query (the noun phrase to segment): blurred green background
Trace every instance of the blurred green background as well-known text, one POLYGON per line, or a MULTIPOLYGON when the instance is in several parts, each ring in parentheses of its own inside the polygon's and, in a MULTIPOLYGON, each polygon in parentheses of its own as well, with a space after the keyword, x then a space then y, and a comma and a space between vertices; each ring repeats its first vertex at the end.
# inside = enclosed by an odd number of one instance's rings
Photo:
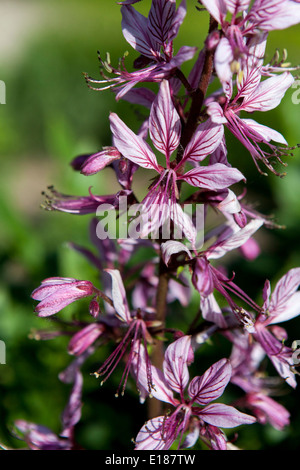
MULTIPOLYGON (((77 216, 40 210, 42 190, 53 184, 57 190, 67 194, 86 195, 91 185, 95 194, 112 193, 118 187, 110 169, 92 177, 85 177, 73 171, 69 163, 79 153, 94 153, 111 142, 108 120, 109 111, 116 111, 132 129, 137 130, 141 122, 141 108, 122 102, 116 103, 111 92, 96 93, 87 88, 82 73, 87 72, 94 77, 98 76, 97 49, 104 55, 109 50, 113 65, 128 50, 127 63, 131 64, 137 55, 122 37, 120 7, 112 0, 18 0, 0 0, 0 79, 6 83, 6 104, 0 105, 0 192, 0 250, 1 272, 0 295, 0 339, 6 343, 6 364, 0 366, 0 442, 13 448, 21 444, 12 437, 9 429, 15 419, 25 419, 47 426, 56 432, 60 431, 60 415, 68 399, 69 388, 58 380, 58 373, 68 365, 71 359, 65 352, 67 337, 39 343, 29 338, 31 330, 51 327, 51 321, 37 318, 33 311, 35 303, 29 296, 45 277, 63 276, 94 280, 95 272, 82 257, 67 247, 69 240, 89 247, 88 228, 89 216, 77 216)), ((290 268, 300 266, 299 234, 300 222, 300 151, 288 160, 287 176, 283 180, 272 175, 265 177, 258 174, 248 153, 228 135, 231 160, 248 178, 248 201, 260 204, 256 208, 265 214, 273 214, 279 224, 287 226, 285 230, 264 230, 258 235, 263 253, 251 264, 234 255, 229 260, 229 268, 237 272, 237 283, 258 300, 265 278, 269 278, 273 283, 290 268)), ((115 399, 109 382, 100 389, 99 384, 89 373, 94 371, 104 355, 89 360, 85 366, 85 381, 83 419, 77 430, 80 443, 87 449, 110 449, 127 450, 146 417, 144 408, 138 404, 133 385, 123 399, 115 399)), ((257 425, 240 431, 243 448, 256 449, 274 448, 297 449, 300 437, 299 393, 286 388, 278 400, 292 412, 292 423, 283 433, 257 425)), ((293 90, 289 90, 277 110, 257 116, 258 121, 282 132, 291 146, 300 141, 299 132, 300 105, 292 104, 293 90)), ((207 30, 207 15, 196 10, 196 0, 187 0, 188 14, 175 44, 175 48, 185 45, 201 47, 207 30)), ((292 65, 300 63, 299 47, 300 27, 270 34, 266 60, 271 58, 276 48, 287 48, 292 65)), ((289 343, 300 338, 300 317, 285 325, 289 334, 289 343)), ((151 1, 145 0, 135 7, 147 15, 151 1)), ((220 353, 208 346, 204 351, 209 361, 220 353)), ((177 315, 182 318, 182 308, 176 303, 177 315)), ((73 313, 80 307, 72 306, 66 311, 73 313)), ((198 297, 191 305, 196 313, 198 297)), ((143 183, 136 181, 138 190, 143 188, 143 183)), ((186 63, 183 69, 188 71, 192 64, 186 63)), ((118 384, 118 377, 111 382, 118 384)))

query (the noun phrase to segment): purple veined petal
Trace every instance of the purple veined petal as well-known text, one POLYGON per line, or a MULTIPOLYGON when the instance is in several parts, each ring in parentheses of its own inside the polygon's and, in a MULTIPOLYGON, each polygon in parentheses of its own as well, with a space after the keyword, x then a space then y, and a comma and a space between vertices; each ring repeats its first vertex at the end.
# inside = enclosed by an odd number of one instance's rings
POLYGON ((24 421, 25 420, 17 420, 14 424, 19 431, 24 434, 24 439, 31 450, 66 450, 70 449, 71 445, 68 439, 61 438, 61 439, 48 428, 44 426, 24 421))
POLYGON ((225 124, 227 123, 227 119, 225 118, 223 110, 219 104, 218 102, 212 101, 207 104, 207 113, 210 117, 211 118, 211 122, 217 124, 225 124))
POLYGON ((46 279, 41 282, 41 285, 32 292, 31 297, 35 300, 41 301, 42 300, 56 291, 67 284, 72 284, 78 280, 74 278, 72 278, 51 277, 46 279))
POLYGON ((169 162, 169 158, 173 151, 178 147, 181 133, 181 125, 180 118, 176 110, 172 101, 168 80, 162 80, 157 97, 153 103, 151 109, 149 121, 149 131, 152 141, 156 148, 166 156, 167 162, 169 162))
POLYGON ((209 164, 211 165, 217 163, 221 163, 227 166, 231 167, 231 165, 228 161, 227 156, 227 150, 226 143, 224 137, 223 138, 220 144, 211 155, 209 160, 209 164))
POLYGON ((187 160, 195 162, 203 161, 206 157, 216 150, 216 149, 220 144, 223 138, 224 132, 223 125, 216 124, 212 122, 211 117, 205 122, 200 124, 197 128, 192 138, 185 149, 182 159, 182 162, 187 160))
POLYGON ((217 427, 226 428, 230 428, 238 426, 244 424, 252 424, 257 421, 254 417, 244 413, 242 413, 235 408, 224 404, 215 403, 207 406, 197 414, 207 423, 213 425, 217 427))
POLYGON ((256 0, 253 5, 250 12, 247 17, 247 20, 254 24, 254 26, 261 30, 266 31, 285 29, 300 22, 300 6, 298 1, 282 0, 256 0))
POLYGON ((280 75, 273 76, 261 82, 256 88, 250 95, 244 97, 244 100, 242 104, 239 108, 239 110, 243 110, 248 112, 261 111, 268 111, 273 109, 277 107, 280 103, 287 89, 291 86, 294 81, 294 77, 292 76, 290 72, 285 72, 280 75))
POLYGON ((270 314, 270 318, 272 320, 268 322, 268 324, 279 323, 287 321, 296 317, 300 314, 300 291, 299 291, 290 296, 287 300, 284 306, 284 311, 281 307, 278 313, 277 309, 270 314))
POLYGON ((228 193, 226 197, 215 207, 222 212, 231 214, 235 214, 241 211, 241 206, 236 196, 232 190, 228 189, 228 193))
POLYGON ((145 56, 153 59, 160 55, 159 54, 160 45, 156 46, 152 39, 152 37, 149 33, 148 26, 148 20, 131 6, 129 5, 124 5, 121 7, 122 19, 122 31, 125 38, 128 43, 136 50, 145 56))
POLYGON ((292 358, 292 352, 286 354, 285 355, 283 351, 281 354, 275 355, 269 355, 269 357, 274 366, 278 373, 285 381, 288 385, 295 389, 297 386, 297 382, 295 377, 295 373, 292 371, 292 367, 294 367, 294 362, 292 358))
POLYGON ((192 282, 197 291, 200 293, 201 297, 206 297, 210 295, 213 291, 215 287, 213 271, 212 272, 211 266, 206 257, 200 257, 196 258, 193 268, 192 282))
POLYGON ((81 167, 81 173, 85 175, 92 175, 100 171, 113 162, 113 161, 121 158, 121 155, 118 150, 112 147, 107 147, 102 151, 92 155, 88 158, 85 161, 81 167))
POLYGON ((191 244, 192 248, 196 245, 197 232, 196 228, 193 223, 191 215, 184 211, 181 206, 177 203, 172 203, 170 209, 170 216, 173 221, 175 225, 175 238, 182 238, 183 234, 191 244))
POLYGON ((232 48, 227 38, 223 37, 220 41, 216 49, 215 53, 214 64, 215 62, 215 67, 218 77, 222 84, 230 82, 232 78, 232 71, 230 66, 234 59, 232 48))
POLYGON ((188 393, 191 399, 195 402, 201 405, 205 405, 218 398, 222 395, 231 377, 232 369, 231 365, 228 359, 223 358, 211 366, 204 374, 200 376, 194 377, 190 383, 188 389, 188 393))
POLYGON ((150 11, 148 17, 148 30, 152 37, 152 43, 156 43, 162 46, 168 41, 169 37, 169 33, 172 26, 176 10, 176 0, 153 0, 150 11))
POLYGON ((111 130, 114 136, 114 143, 123 156, 138 165, 148 169, 153 169, 159 172, 159 167, 156 158, 149 145, 139 136, 134 133, 115 113, 111 113, 110 116, 111 130))
POLYGON ((180 27, 183 22, 184 19, 186 14, 186 0, 182 0, 176 11, 175 15, 173 16, 173 20, 168 33, 168 41, 172 41, 177 35, 180 27))
POLYGON ((236 14, 242 11, 244 11, 248 8, 250 3, 251 3, 251 0, 224 0, 224 2, 226 5, 228 11, 233 14, 236 13, 236 14))
POLYGON ((300 284, 300 268, 294 268, 290 270, 278 281, 270 299, 269 312, 271 316, 276 316, 280 314, 284 313, 287 307, 292 308, 290 301, 291 297, 295 294, 300 284))
POLYGON ((70 341, 68 345, 68 351, 70 354, 78 356, 88 349, 91 344, 93 344, 98 337, 101 336, 105 329, 104 325, 99 323, 91 323, 75 334, 70 341))
POLYGON ((126 294, 123 282, 119 271, 115 269, 104 269, 111 277, 112 281, 112 300, 118 317, 123 321, 127 323, 131 323, 131 316, 126 297, 126 294))
POLYGON ((189 381, 188 362, 190 358, 191 352, 191 336, 183 336, 169 345, 165 353, 165 358, 163 364, 164 375, 166 380, 171 388, 176 392, 182 394, 189 381))
POLYGON ((42 286, 38 288, 32 293, 32 297, 36 300, 42 299, 39 304, 35 308, 35 312, 41 317, 49 316, 59 312, 61 310, 78 299, 92 295, 94 292, 94 285, 89 281, 76 280, 71 283, 59 284, 56 287, 52 285, 50 286, 42 286))
MULTIPOLYGON (((140 87, 138 88, 130 89, 127 93, 123 94, 122 95, 122 99, 129 102, 134 104, 138 104, 148 108, 151 108, 151 106, 156 96, 156 95, 153 91, 148 89, 144 87, 140 87)), ((119 93, 120 89, 121 88, 114 88, 113 90, 119 93)))
POLYGON ((242 119, 242 120, 246 125, 248 127, 253 131, 264 139, 268 142, 273 141, 286 145, 288 145, 287 141, 286 140, 283 136, 282 134, 271 128, 267 126, 260 124, 255 121, 251 119, 242 119))
POLYGON ((143 344, 139 344, 139 354, 135 356, 132 363, 133 373, 137 383, 137 388, 142 392, 143 398, 149 394, 149 388, 151 388, 151 393, 150 398, 154 397, 158 400, 177 406, 178 402, 173 396, 173 392, 169 386, 164 376, 163 372, 159 369, 151 365, 151 369, 149 372, 149 365, 147 362, 146 352, 143 344), (149 376, 151 376, 151 385, 149 382, 149 376))
POLYGON ((263 306, 263 311, 265 312, 269 307, 269 300, 271 292, 271 288, 270 281, 267 279, 265 282, 262 294, 263 300, 264 301, 263 306))
POLYGON ((185 181, 189 184, 196 187, 203 188, 210 190, 215 190, 227 188, 227 187, 246 178, 243 175, 238 169, 232 168, 220 163, 217 163, 212 165, 194 168, 178 178, 185 181))
POLYGON ((219 327, 222 328, 226 328, 227 325, 221 309, 218 304, 213 294, 212 293, 206 297, 202 296, 201 295, 200 304, 201 312, 204 319, 210 322, 215 324, 219 327))
POLYGON ((183 443, 181 446, 182 449, 193 447, 196 443, 199 437, 200 431, 199 426, 195 426, 194 429, 187 434, 183 443))
POLYGON ((248 48, 248 55, 246 59, 246 62, 242 69, 242 73, 237 81, 238 95, 235 99, 245 96, 248 96, 256 89, 260 82, 262 77, 262 68, 265 55, 265 51, 267 42, 268 33, 264 33, 256 35, 251 39, 250 44, 247 44, 248 48))
POLYGON ((161 248, 162 258, 167 266, 169 262, 172 256, 172 255, 184 253, 187 254, 191 260, 192 256, 188 248, 182 243, 178 241, 174 240, 168 240, 168 241, 161 244, 161 248))
POLYGON ((238 230, 223 240, 218 241, 208 249, 207 256, 208 259, 217 259, 225 255, 227 252, 240 247, 263 225, 264 221, 261 219, 253 219, 243 228, 238 230))
POLYGON ((258 416, 258 421, 264 423, 269 422, 274 428, 279 430, 283 430, 285 426, 289 425, 290 421, 290 414, 284 407, 268 396, 261 393, 249 393, 246 399, 248 404, 258 416))
POLYGON ((136 445, 135 450, 168 450, 170 446, 166 447, 166 444, 162 437, 163 429, 164 422, 165 418, 164 416, 160 416, 147 421, 144 425, 139 432, 135 440, 136 445))
POLYGON ((184 62, 192 59, 197 51, 197 47, 186 46, 182 46, 174 57, 172 57, 170 61, 164 65, 162 70, 166 73, 167 71, 171 71, 175 69, 180 67, 184 62))
POLYGON ((81 372, 77 370, 73 387, 70 395, 69 400, 63 412, 61 417, 62 421, 63 430, 60 436, 65 437, 71 439, 73 435, 73 430, 75 425, 79 422, 81 418, 82 398, 82 392, 83 378, 81 372))
POLYGON ((201 2, 207 9, 211 15, 215 18, 218 23, 223 24, 227 11, 226 0, 201 0, 201 2))

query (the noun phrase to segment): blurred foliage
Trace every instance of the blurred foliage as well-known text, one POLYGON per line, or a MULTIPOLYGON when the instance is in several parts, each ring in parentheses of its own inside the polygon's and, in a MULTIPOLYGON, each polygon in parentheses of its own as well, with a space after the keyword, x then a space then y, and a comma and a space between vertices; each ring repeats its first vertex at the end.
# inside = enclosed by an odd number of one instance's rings
MULTIPOLYGON (((136 56, 122 36, 120 8, 113 0, 50 0, 25 2, 9 1, 11 10, 21 20, 20 8, 36 13, 38 26, 18 44, 19 54, 8 54, 1 67, 1 78, 7 85, 6 105, 0 106, 1 197, 0 202, 1 231, 0 236, 1 281, 0 288, 0 337, 6 344, 6 365, 0 365, 0 442, 14 447, 22 445, 10 435, 10 427, 15 419, 25 419, 47 426, 57 433, 61 430, 59 418, 68 398, 69 388, 58 380, 58 374, 71 362, 66 353, 67 337, 37 342, 29 338, 31 330, 52 327, 51 320, 39 319, 33 313, 34 303, 29 296, 44 278, 52 276, 69 276, 93 280, 95 272, 78 253, 73 252, 66 243, 70 240, 89 247, 88 232, 89 217, 42 211, 38 206, 44 201, 40 193, 52 184, 65 194, 86 195, 90 185, 95 193, 104 194, 114 192, 117 186, 110 169, 92 177, 85 177, 73 171, 69 164, 77 154, 94 152, 111 143, 108 120, 109 111, 116 111, 132 129, 138 130, 141 110, 124 102, 116 103, 111 92, 93 92, 86 87, 82 72, 98 77, 97 49, 104 55, 108 50, 115 65, 126 49, 131 51, 126 61, 131 64, 136 56)), ((271 175, 265 177, 258 174, 250 156, 237 142, 228 136, 231 162, 248 176, 248 200, 252 203, 259 201, 258 210, 273 215, 285 229, 265 230, 258 237, 262 247, 262 254, 251 264, 234 255, 229 258, 227 267, 235 272, 240 286, 259 300, 265 277, 274 282, 290 268, 300 265, 299 237, 300 219, 300 156, 297 150, 293 158, 288 158, 287 177, 283 179, 271 175)), ((85 378, 83 419, 78 428, 78 439, 85 448, 126 450, 146 418, 144 407, 138 403, 133 384, 123 398, 115 399, 111 388, 118 385, 118 374, 100 389, 98 381, 90 375, 106 355, 104 350, 88 361, 84 368, 85 378)), ((270 448, 297 449, 300 436, 299 393, 285 389, 279 401, 291 411, 291 426, 283 432, 274 431, 270 426, 253 425, 239 431, 241 448, 264 449, 270 448)), ((299 106, 292 104, 290 90, 276 111, 258 115, 258 121, 283 133, 291 145, 296 145, 299 134, 299 106)), ((188 14, 175 45, 202 45, 207 29, 207 15, 195 10, 196 0, 188 0, 188 14)), ((288 48, 290 62, 299 63, 299 26, 271 34, 267 52, 270 59, 276 49, 288 48)), ((201 349, 201 372, 227 350, 220 337, 201 349)), ((300 319, 294 319, 287 325, 289 344, 300 337, 300 319)), ((184 324, 186 311, 176 303, 178 322, 184 324)), ((80 303, 65 310, 65 316, 79 314, 80 303)), ((147 14, 150 1, 135 5, 142 13, 147 14)), ((190 309, 196 314, 199 300, 196 293, 190 309)), ((236 398, 236 390, 228 390, 227 399, 236 398)), ((189 70, 191 64, 186 63, 184 69, 189 70)))

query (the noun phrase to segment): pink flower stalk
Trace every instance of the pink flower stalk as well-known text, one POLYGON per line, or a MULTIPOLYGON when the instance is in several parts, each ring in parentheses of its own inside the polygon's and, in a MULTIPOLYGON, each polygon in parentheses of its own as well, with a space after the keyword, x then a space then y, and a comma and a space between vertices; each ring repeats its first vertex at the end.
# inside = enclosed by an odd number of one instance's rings
MULTIPOLYGON (((154 387, 151 393, 157 399, 172 405, 175 409, 171 414, 154 418, 147 422, 137 434, 135 450, 168 450, 177 438, 179 438, 179 447, 182 443, 184 433, 189 432, 190 426, 194 436, 187 441, 189 445, 194 445, 196 440, 203 435, 208 434, 207 429, 220 428, 231 428, 243 424, 252 424, 257 420, 253 417, 240 412, 234 407, 218 403, 210 403, 222 395, 231 377, 231 366, 228 360, 222 359, 213 365, 201 376, 194 377, 189 384, 188 364, 193 360, 190 336, 184 336, 174 342, 167 348, 163 365, 163 372, 153 367, 152 378, 154 387), (185 396, 185 390, 187 386, 188 399, 185 396), (174 392, 179 395, 178 399, 174 397, 174 392)), ((144 366, 139 376, 139 380, 145 386, 144 366)), ((222 435, 221 448, 226 449, 226 441, 222 435)))

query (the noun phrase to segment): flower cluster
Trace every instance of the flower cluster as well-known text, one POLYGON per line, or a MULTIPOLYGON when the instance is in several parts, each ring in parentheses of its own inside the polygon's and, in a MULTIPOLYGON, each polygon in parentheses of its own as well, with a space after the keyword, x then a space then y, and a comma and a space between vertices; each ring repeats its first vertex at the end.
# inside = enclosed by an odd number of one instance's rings
MULTIPOLYGON (((289 422, 289 412, 271 397, 275 389, 284 382, 294 389, 297 385, 292 357, 293 350, 285 344, 287 332, 276 324, 300 315, 300 268, 295 267, 282 276, 271 292, 269 279, 262 288, 263 303, 253 299, 238 284, 238 277, 226 270, 226 255, 234 249, 249 262, 259 256, 260 248, 255 236, 258 230, 272 228, 275 223, 245 202, 247 176, 233 166, 226 140, 229 132, 243 144, 245 158, 250 154, 260 174, 262 165, 273 174, 283 176, 277 168, 292 148, 279 132, 245 116, 244 113, 265 112, 277 107, 294 80, 291 66, 275 60, 265 65, 264 60, 268 34, 273 30, 287 28, 300 22, 300 2, 291 0, 203 0, 197 4, 200 16, 206 8, 210 15, 209 32, 202 49, 185 46, 175 51, 174 41, 188 9, 184 0, 176 8, 176 0, 152 0, 148 17, 144 17, 135 6, 141 0, 124 0, 121 4, 123 36, 139 55, 131 72, 126 67, 125 54, 117 67, 100 57, 101 80, 85 76, 88 85, 95 90, 113 89, 116 100, 123 99, 143 107, 148 115, 135 133, 116 112, 109 115, 112 141, 95 154, 79 156, 72 161, 73 168, 87 177, 112 168, 121 189, 116 194, 75 196, 64 195, 50 187, 46 208, 74 214, 98 214, 99 205, 123 217, 121 201, 125 196, 129 210, 136 204, 139 212, 129 214, 129 222, 135 226, 139 236, 114 240, 97 236, 104 227, 94 216, 89 230, 96 252, 74 244, 70 245, 91 263, 99 277, 99 287, 87 280, 57 277, 44 280, 31 296, 38 302, 35 311, 39 317, 51 317, 73 302, 89 298, 86 310, 91 314, 81 321, 57 321, 58 328, 53 335, 63 334, 66 327, 71 335, 67 350, 77 366, 104 344, 111 344, 111 353, 94 374, 104 384, 117 367, 124 371, 116 395, 124 394, 128 380, 135 381, 140 402, 149 402, 149 418, 135 438, 135 450, 163 450, 194 447, 200 441, 210 449, 225 450, 231 446, 223 428, 267 422, 281 431, 289 422), (232 352, 228 358, 220 351, 219 359, 204 372, 201 363, 201 345, 218 334, 227 339, 232 352), (217 402, 227 386, 237 387, 241 397, 232 404, 217 402), (187 312, 185 327, 178 328, 172 314, 176 299, 187 312), (202 229, 195 222, 195 213, 189 214, 184 210, 186 204, 203 207, 202 229), (144 194, 139 200, 131 185, 135 178, 143 178, 144 194), (190 298, 199 296, 199 313, 195 319, 189 316, 190 298), (263 359, 270 361, 274 372, 272 377, 259 366, 263 359), (181 69, 182 63, 195 59, 187 77, 181 69), (138 257, 141 248, 148 250, 148 258, 138 257), (193 368, 195 375, 190 381, 188 366, 193 368), (132 265, 132 258, 140 260, 132 265)), ((19 421, 17 426, 30 448, 75 448, 73 427, 79 421, 79 406, 82 377, 78 367, 73 393, 76 397, 63 416, 63 432, 58 437, 42 427, 19 421)), ((52 336, 46 331, 39 331, 38 338, 52 336)))

